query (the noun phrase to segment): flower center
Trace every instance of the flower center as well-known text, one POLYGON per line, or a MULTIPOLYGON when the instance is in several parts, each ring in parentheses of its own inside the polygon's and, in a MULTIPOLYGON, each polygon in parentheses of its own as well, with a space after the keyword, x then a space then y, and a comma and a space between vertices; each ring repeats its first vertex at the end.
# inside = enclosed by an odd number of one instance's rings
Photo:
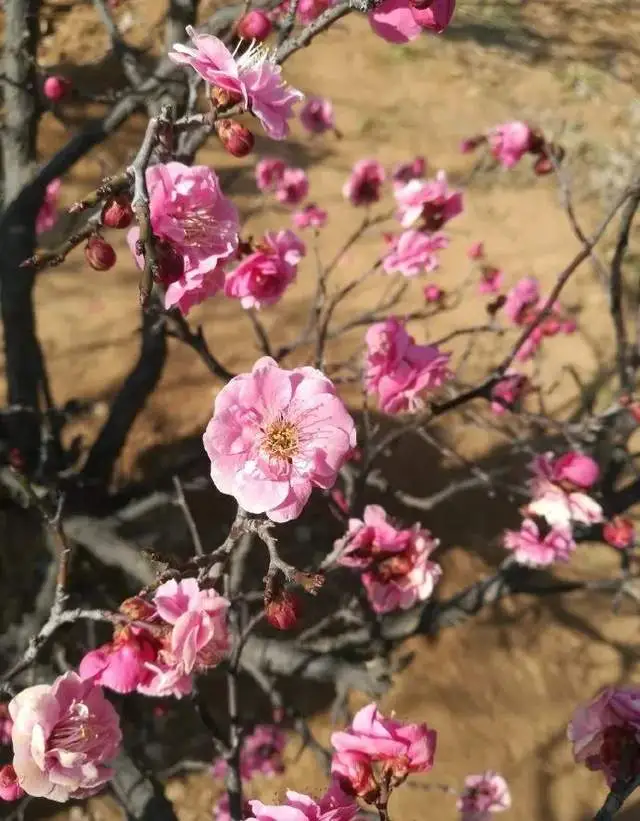
POLYGON ((299 435, 296 426, 291 422, 283 420, 277 420, 269 425, 266 430, 263 446, 268 454, 277 458, 290 461, 297 452, 299 444, 299 435))
POLYGON ((248 48, 241 54, 238 57, 237 54, 246 41, 240 40, 233 54, 240 74, 260 68, 266 62, 275 62, 275 50, 271 50, 265 45, 254 40, 252 40, 248 48))

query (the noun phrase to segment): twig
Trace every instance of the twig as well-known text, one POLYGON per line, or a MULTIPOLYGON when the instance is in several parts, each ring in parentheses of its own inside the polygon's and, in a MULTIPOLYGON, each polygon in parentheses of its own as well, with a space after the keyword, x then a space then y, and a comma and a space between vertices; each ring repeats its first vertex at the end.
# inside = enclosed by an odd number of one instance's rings
POLYGON ((179 477, 175 475, 172 478, 176 493, 176 504, 181 508, 190 533, 196 556, 204 556, 204 551, 197 527, 185 496, 182 484, 179 477))
POLYGON ((640 785, 640 775, 633 778, 621 781, 617 781, 613 786, 601 808, 594 817, 594 821, 611 821, 629 797, 640 785))
POLYGON ((168 332, 170 336, 177 338, 195 351, 212 374, 226 383, 235 375, 229 371, 215 358, 208 346, 201 325, 193 332, 188 322, 179 310, 175 309, 168 312, 175 329, 168 332))

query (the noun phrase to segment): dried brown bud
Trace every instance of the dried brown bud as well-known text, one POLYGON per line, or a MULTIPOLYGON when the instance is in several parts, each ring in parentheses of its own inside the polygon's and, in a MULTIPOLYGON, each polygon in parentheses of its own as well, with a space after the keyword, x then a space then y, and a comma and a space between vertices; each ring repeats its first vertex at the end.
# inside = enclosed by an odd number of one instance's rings
POLYGON ((106 271, 113 267, 116 261, 116 253, 113 247, 105 240, 99 236, 94 236, 89 239, 85 248, 85 257, 89 265, 97 271, 106 271))
POLYGON ((287 630, 293 628, 297 622, 301 607, 299 599, 294 595, 283 591, 265 604, 265 615, 268 622, 274 627, 281 630, 287 630))

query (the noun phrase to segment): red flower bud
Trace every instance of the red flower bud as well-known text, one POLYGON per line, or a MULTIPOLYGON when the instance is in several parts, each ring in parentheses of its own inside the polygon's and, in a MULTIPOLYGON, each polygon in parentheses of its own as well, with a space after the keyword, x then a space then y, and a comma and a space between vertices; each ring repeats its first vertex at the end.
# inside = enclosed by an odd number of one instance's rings
POLYGON ((622 517, 615 517, 610 521, 605 523, 603 529, 603 536, 605 541, 610 545, 618 549, 626 549, 633 546, 635 542, 635 531, 633 523, 629 519, 622 517))
POLYGON ((254 144, 254 136, 250 130, 236 121, 229 119, 222 119, 216 125, 217 133, 226 150, 233 156, 239 158, 244 157, 252 151, 254 144))
POLYGON ((0 799, 6 801, 14 801, 22 797, 25 793, 18 783, 17 775, 14 768, 10 763, 0 767, 0 799))
POLYGON ((45 79, 43 86, 43 91, 46 98, 52 102, 59 102, 66 97, 71 90, 72 86, 71 81, 64 77, 57 75, 51 75, 45 79))
POLYGON ((255 9, 249 12, 241 18, 237 26, 237 34, 244 39, 249 40, 263 41, 268 37, 272 30, 272 23, 264 11, 255 9))
POLYGON ((184 273, 184 258, 170 241, 162 239, 157 239, 155 248, 158 265, 158 270, 156 274, 156 280, 165 288, 182 277, 184 273))
POLYGON ((265 603, 265 613, 267 621, 274 627, 281 630, 288 630, 296 625, 301 608, 299 599, 294 595, 286 592, 282 592, 276 597, 267 603, 265 603))
POLYGON ((89 265, 97 271, 105 271, 113 267, 116 261, 116 253, 113 247, 105 240, 99 236, 92 236, 88 241, 85 247, 85 257, 89 265))
POLYGON ((133 219, 133 213, 129 197, 125 195, 122 195, 108 200, 104 205, 101 216, 103 225, 110 228, 121 229, 128 228, 133 219))

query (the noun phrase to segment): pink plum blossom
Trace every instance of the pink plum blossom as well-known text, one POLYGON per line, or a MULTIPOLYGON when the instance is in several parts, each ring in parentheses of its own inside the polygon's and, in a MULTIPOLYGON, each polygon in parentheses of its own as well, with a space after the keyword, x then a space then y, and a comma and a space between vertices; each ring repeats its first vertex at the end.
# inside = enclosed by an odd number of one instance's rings
POLYGON ((15 801, 23 797, 25 793, 18 781, 18 777, 12 764, 6 764, 0 767, 0 800, 8 802, 15 801))
POLYGON ((467 257, 471 260, 478 260, 484 258, 484 245, 482 241, 478 241, 473 243, 467 250, 467 257))
POLYGON ((246 821, 356 821, 359 813, 359 808, 352 798, 345 795, 337 786, 333 785, 324 796, 317 801, 306 795, 288 790, 286 794, 286 803, 281 805, 266 805, 257 800, 250 801, 252 815, 246 821))
POLYGON ((332 5, 332 0, 299 0, 296 13, 299 20, 302 25, 308 25, 315 20, 332 5))
POLYGON ((301 123, 306 130, 313 134, 321 134, 327 131, 335 129, 335 117, 332 103, 329 99, 318 97, 308 97, 301 109, 299 115, 301 123))
POLYGON ((429 234, 412 229, 408 229, 398 236, 393 238, 391 247, 383 261, 383 267, 386 273, 401 273, 408 277, 412 277, 424 272, 431 272, 439 267, 438 251, 448 246, 449 242, 448 238, 442 234, 429 234))
POLYGON ((496 772, 488 771, 481 774, 466 776, 464 784, 464 788, 457 802, 457 808, 461 815, 461 821, 488 821, 492 813, 507 810, 511 805, 511 796, 506 780, 496 772))
POLYGON ((387 41, 394 43, 405 43, 415 39, 425 30, 440 33, 450 24, 455 8, 455 0, 435 0, 424 8, 417 8, 418 4, 413 5, 407 0, 385 0, 369 13, 369 21, 374 32, 387 41))
POLYGON ((611 546, 620 550, 625 550, 634 546, 636 542, 635 527, 631 520, 624 517, 615 516, 614 518, 604 524, 603 529, 603 539, 611 546))
POLYGON ((600 468, 595 460, 588 456, 575 451, 570 451, 557 457, 551 452, 535 457, 531 465, 534 476, 532 486, 535 492, 538 480, 559 484, 566 483, 574 489, 589 489, 599 480, 600 468))
POLYGON ((52 229, 57 221, 59 193, 61 186, 61 179, 54 179, 46 186, 44 198, 41 206, 36 217, 35 228, 37 236, 52 229))
POLYGON ((323 228, 328 219, 328 212, 313 203, 309 203, 299 210, 292 214, 292 220, 295 226, 300 229, 312 228, 317 229, 323 228))
POLYGON ((478 285, 478 289, 481 294, 488 294, 497 293, 501 288, 503 281, 503 272, 499 269, 490 265, 483 265, 481 268, 481 276, 478 285))
POLYGON ((285 371, 270 357, 263 357, 256 362, 251 372, 234 377, 216 396, 213 416, 204 435, 204 445, 211 461, 212 480, 220 492, 234 496, 241 507, 253 514, 265 513, 272 521, 281 522, 292 520, 299 516, 314 486, 330 490, 356 441, 355 426, 333 385, 320 371, 308 366, 285 371))
POLYGON ((113 641, 87 653, 83 658, 77 671, 83 680, 91 680, 95 683, 119 693, 129 693, 149 683, 153 676, 147 664, 156 662, 161 645, 152 634, 141 628, 128 625, 118 631, 113 641))
MULTIPOLYGON (((230 809, 229 793, 225 791, 220 797, 214 806, 213 813, 213 817, 214 821, 233 821, 230 809)), ((251 807, 249 801, 243 800, 242 817, 246 820, 251 814, 251 807)))
POLYGON ((355 206, 370 205, 380 200, 380 190, 385 178, 385 172, 383 166, 375 159, 362 159, 354 164, 350 177, 345 183, 342 190, 343 196, 355 206))
POLYGON ((567 562, 576 548, 570 526, 565 523, 561 523, 550 527, 545 526, 528 517, 522 523, 519 531, 506 531, 504 537, 504 544, 506 549, 514 551, 515 560, 520 564, 532 567, 542 567, 550 565, 556 561, 567 562))
POLYGON ((584 762, 588 769, 595 771, 603 771, 608 785, 612 786, 617 779, 624 779, 640 774, 640 689, 633 687, 606 687, 591 702, 576 709, 568 728, 568 738, 572 742, 574 758, 578 762, 584 762))
POLYGON ((429 283, 424 287, 423 292, 426 303, 439 303, 443 300, 445 293, 441 287, 434 283, 429 283))
POLYGON ((121 740, 119 721, 116 711, 106 699, 101 689, 89 681, 83 681, 76 673, 70 672, 57 678, 52 685, 35 685, 20 692, 8 705, 13 722, 12 737, 14 753, 13 765, 20 787, 29 795, 64 802, 71 798, 81 798, 94 794, 112 778, 112 770, 106 765, 117 753, 121 740))
POLYGON ((272 157, 265 157, 256 164, 255 170, 256 184, 261 192, 274 191, 281 182, 286 168, 285 161, 272 157))
POLYGON ((601 506, 592 498, 585 493, 577 492, 567 492, 562 488, 550 482, 540 482, 536 489, 538 497, 527 506, 527 513, 542 517, 552 526, 569 526, 573 523, 592 525, 603 521, 603 512, 601 506))
POLYGON ((505 413, 507 409, 513 408, 525 395, 529 386, 529 380, 525 375, 514 371, 507 371, 502 380, 491 389, 491 410, 497 415, 501 415, 505 413))
POLYGON ((397 164, 393 167, 392 174, 392 180, 394 185, 402 186, 411 180, 422 178, 426 172, 426 161, 424 156, 416 156, 413 160, 397 164))
POLYGON ((220 39, 212 35, 200 34, 189 25, 186 30, 192 41, 192 46, 176 43, 168 56, 177 63, 190 66, 211 85, 238 97, 244 104, 260 121, 267 135, 276 140, 285 139, 289 132, 288 121, 291 117, 294 104, 303 98, 303 94, 283 81, 280 68, 275 61, 275 52, 270 52, 267 47, 254 42, 238 57, 231 53, 220 39))
MULTIPOLYGON (((282 773, 284 769, 282 755, 287 741, 286 734, 276 725, 256 725, 252 733, 245 738, 242 745, 240 761, 240 772, 243 780, 248 781, 257 775, 270 776, 282 773)), ((212 771, 215 778, 224 778, 227 772, 228 766, 224 759, 220 758, 215 762, 212 771)))
POLYGON ((412 227, 419 219, 427 230, 438 230, 450 220, 461 213, 463 209, 463 202, 462 193, 449 189, 445 171, 439 171, 434 180, 412 179, 402 187, 398 186, 394 190, 394 194, 398 208, 398 216, 404 228, 412 227))
POLYGON ((488 137, 489 146, 492 154, 505 168, 510 168, 516 165, 519 161, 531 148, 533 136, 532 130, 526 123, 519 121, 512 121, 497 126, 490 130, 488 137))
POLYGON ((518 281, 515 286, 508 291, 504 307, 504 311, 508 318, 516 325, 526 324, 528 311, 538 303, 540 298, 539 284, 537 279, 533 277, 526 277, 518 281))
MULTIPOLYGON (((224 284, 223 264, 234 256, 238 245, 239 222, 236 208, 222 193, 217 175, 206 166, 187 166, 177 162, 151 166, 145 173, 150 196, 151 222, 155 237, 171 246, 183 263, 183 275, 167 286, 165 297, 165 308, 178 307, 184 315, 195 305, 217 292, 224 284)), ((136 226, 129 231, 127 239, 138 264, 141 268, 144 260, 135 252, 140 229, 136 226)))
POLYGON ((306 172, 300 168, 286 168, 275 189, 275 195, 277 200, 282 204, 292 206, 299 205, 307 196, 309 189, 309 181, 306 172))
POLYGON ((378 394, 380 406, 384 412, 393 413, 416 409, 422 406, 420 393, 440 387, 451 375, 448 366, 450 355, 443 353, 434 345, 418 345, 398 320, 392 317, 369 328, 365 337, 367 348, 365 368, 365 386, 368 394, 378 394))

